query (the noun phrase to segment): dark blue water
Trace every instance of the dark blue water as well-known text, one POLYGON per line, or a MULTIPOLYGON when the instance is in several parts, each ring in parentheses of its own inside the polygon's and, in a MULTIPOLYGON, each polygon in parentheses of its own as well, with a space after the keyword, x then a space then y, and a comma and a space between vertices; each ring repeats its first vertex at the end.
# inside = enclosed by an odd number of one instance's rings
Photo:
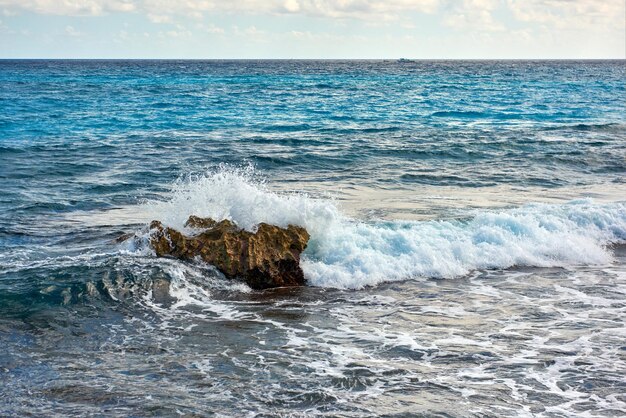
POLYGON ((178 415, 263 416, 616 416, 626 413, 626 323, 626 175, 626 66, 624 61, 547 62, 241 61, 0 61, 0 344, 0 416, 174 416, 178 415), (189 214, 232 219, 249 229, 261 221, 305 226, 313 236, 302 261, 309 288, 258 292, 224 278, 210 266, 156 258, 146 244, 115 241, 123 232, 142 235, 147 222, 156 218, 180 229, 189 214))

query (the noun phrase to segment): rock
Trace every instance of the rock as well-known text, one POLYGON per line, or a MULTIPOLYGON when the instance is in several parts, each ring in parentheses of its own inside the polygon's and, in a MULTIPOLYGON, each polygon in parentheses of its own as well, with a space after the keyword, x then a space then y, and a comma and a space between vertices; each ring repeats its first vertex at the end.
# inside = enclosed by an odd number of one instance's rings
POLYGON ((191 216, 184 226, 203 230, 196 235, 187 236, 176 230, 162 225, 160 221, 154 221, 150 224, 151 234, 151 243, 158 257, 169 256, 188 261, 197 257, 214 266, 229 278, 242 278, 251 288, 260 289, 288 286, 300 286, 305 284, 303 272, 299 265, 300 255, 306 247, 310 236, 304 228, 292 225, 284 228, 264 223, 259 224, 255 233, 244 230, 228 220, 217 222, 212 219, 191 216))

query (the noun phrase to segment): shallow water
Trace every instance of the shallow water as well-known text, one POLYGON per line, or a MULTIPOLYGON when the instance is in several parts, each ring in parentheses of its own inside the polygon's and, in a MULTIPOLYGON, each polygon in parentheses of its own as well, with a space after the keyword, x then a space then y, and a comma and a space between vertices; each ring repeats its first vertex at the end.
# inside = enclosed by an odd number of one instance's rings
POLYGON ((626 114, 624 62, 260 62, 0 61, 0 344, 0 415, 19 416, 206 416, 619 416, 626 413, 626 187, 626 114), (232 219, 250 230, 260 221, 304 225, 312 235, 302 263, 310 287, 259 292, 226 280, 210 266, 156 258, 143 241, 115 243, 122 232, 144 233, 146 223, 157 218, 179 229, 190 214, 232 219))

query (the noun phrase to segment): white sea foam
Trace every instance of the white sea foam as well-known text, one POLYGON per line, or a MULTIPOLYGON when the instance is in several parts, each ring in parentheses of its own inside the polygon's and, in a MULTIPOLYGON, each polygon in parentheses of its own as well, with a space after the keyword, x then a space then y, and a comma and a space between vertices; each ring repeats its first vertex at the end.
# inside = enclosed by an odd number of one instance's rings
POLYGON ((310 284, 323 287, 358 288, 387 281, 421 277, 451 278, 465 275, 473 270, 519 266, 553 267, 590 264, 601 265, 612 263, 612 255, 607 245, 626 241, 626 202, 595 204, 590 200, 581 200, 562 205, 535 204, 508 210, 478 212, 466 220, 404 221, 387 221, 364 223, 343 215, 333 201, 313 199, 304 194, 279 194, 271 191, 263 182, 256 179, 253 168, 241 169, 224 167, 216 171, 187 178, 176 183, 169 201, 146 204, 153 219, 160 219, 174 227, 181 228, 190 214, 219 219, 230 219, 251 231, 260 221, 285 226, 293 224, 305 227, 312 236, 301 265, 310 284))

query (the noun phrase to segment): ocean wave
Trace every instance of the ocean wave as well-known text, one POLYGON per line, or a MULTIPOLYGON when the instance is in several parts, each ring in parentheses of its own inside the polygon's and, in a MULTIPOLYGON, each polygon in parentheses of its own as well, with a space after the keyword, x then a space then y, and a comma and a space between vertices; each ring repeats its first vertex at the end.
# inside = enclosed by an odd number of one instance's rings
POLYGON ((626 131, 626 124, 613 122, 609 122, 607 123, 582 123, 564 124, 560 124, 556 126, 552 126, 544 127, 543 130, 548 131, 560 131, 564 130, 581 131, 615 132, 618 133, 626 131))
POLYGON ((432 117, 455 118, 483 118, 489 116, 489 114, 484 112, 476 111, 437 111, 431 114, 432 117))
POLYGON ((603 265, 613 262, 610 244, 626 242, 626 202, 597 204, 590 200, 580 200, 561 205, 535 204, 508 210, 473 212, 465 220, 394 221, 362 222, 344 215, 332 199, 314 199, 302 193, 281 194, 273 192, 251 167, 237 168, 222 166, 219 170, 186 177, 174 185, 169 201, 146 203, 146 209, 152 217, 176 228, 184 229, 184 223, 190 214, 217 219, 229 219, 252 231, 260 221, 283 226, 293 224, 306 227, 312 238, 303 256, 302 266, 309 284, 315 286, 357 289, 387 281, 415 278, 453 278, 463 276, 476 269, 504 269, 516 266, 563 267, 578 265, 603 265))

